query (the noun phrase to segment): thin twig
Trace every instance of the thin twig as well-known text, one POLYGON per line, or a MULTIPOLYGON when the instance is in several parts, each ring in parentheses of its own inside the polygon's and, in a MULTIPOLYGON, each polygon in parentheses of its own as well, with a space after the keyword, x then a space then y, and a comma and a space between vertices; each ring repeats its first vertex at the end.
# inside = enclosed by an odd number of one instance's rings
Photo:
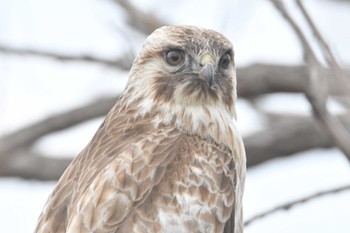
POLYGON ((307 81, 305 91, 306 96, 312 106, 315 116, 321 121, 332 137, 338 147, 342 151, 350 162, 350 135, 349 131, 345 128, 337 118, 331 115, 326 106, 328 94, 328 82, 325 76, 321 72, 322 67, 315 55, 304 34, 285 8, 284 3, 280 0, 271 0, 272 2, 279 11, 290 25, 298 37, 300 41, 303 48, 304 56, 305 61, 308 67, 309 77, 306 81, 307 81))
POLYGON ((124 58, 128 56, 121 56, 120 58, 116 59, 110 59, 112 60, 107 59, 99 58, 88 55, 75 55, 77 56, 71 55, 57 54, 57 53, 45 51, 41 51, 33 49, 27 49, 15 48, 3 45, 0 45, 0 52, 2 53, 20 55, 26 56, 24 55, 35 56, 44 57, 54 59, 61 61, 78 61, 89 62, 103 65, 115 67, 119 68, 123 70, 129 70, 133 61, 124 58))
POLYGON ((315 57, 315 56, 310 45, 309 44, 306 37, 300 28, 287 11, 282 0, 271 0, 271 1, 290 25, 296 34, 301 43, 302 46, 304 51, 304 55, 315 57), (307 54, 305 54, 305 51, 307 51, 307 54))
POLYGON ((350 84, 349 79, 345 76, 344 72, 339 65, 333 53, 318 29, 317 29, 316 25, 311 18, 309 14, 303 4, 301 0, 296 0, 296 2, 300 9, 309 26, 313 32, 313 34, 317 40, 320 47, 323 53, 323 55, 328 64, 331 68, 332 69, 335 76, 341 81, 342 85, 339 85, 342 87, 343 91, 344 94, 349 96, 350 94, 350 84))
POLYGON ((271 209, 255 216, 245 221, 244 224, 246 226, 250 225, 250 224, 259 219, 263 218, 276 212, 282 210, 288 210, 296 205, 315 199, 326 195, 338 193, 344 191, 350 190, 350 185, 346 185, 344 186, 343 186, 324 191, 319 192, 302 198, 289 202, 271 209))

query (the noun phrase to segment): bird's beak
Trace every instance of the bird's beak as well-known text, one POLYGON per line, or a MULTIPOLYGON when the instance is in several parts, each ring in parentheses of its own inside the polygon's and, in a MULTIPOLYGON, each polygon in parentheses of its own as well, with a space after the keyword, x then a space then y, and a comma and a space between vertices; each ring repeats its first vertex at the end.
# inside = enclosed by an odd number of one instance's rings
POLYGON ((212 86, 214 82, 214 76, 215 72, 214 67, 214 60, 212 55, 208 53, 205 53, 201 58, 200 62, 201 68, 199 72, 200 77, 207 81, 209 87, 213 87, 212 86))

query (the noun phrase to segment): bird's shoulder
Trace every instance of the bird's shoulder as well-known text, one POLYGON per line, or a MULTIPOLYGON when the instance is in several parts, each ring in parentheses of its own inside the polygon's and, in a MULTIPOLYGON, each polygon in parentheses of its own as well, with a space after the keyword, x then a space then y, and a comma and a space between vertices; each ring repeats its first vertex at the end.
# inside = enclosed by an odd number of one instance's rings
POLYGON ((107 228, 111 223, 115 228, 124 220, 137 203, 142 203, 154 186, 158 184, 163 176, 167 166, 174 156, 181 139, 181 131, 170 125, 153 125, 151 115, 134 118, 132 111, 126 111, 117 113, 109 114, 90 142, 69 166, 59 181, 54 191, 49 198, 39 222, 37 232, 60 232, 65 229, 69 232, 84 232, 104 228, 108 232, 107 228), (116 211, 124 208, 125 211, 116 211))

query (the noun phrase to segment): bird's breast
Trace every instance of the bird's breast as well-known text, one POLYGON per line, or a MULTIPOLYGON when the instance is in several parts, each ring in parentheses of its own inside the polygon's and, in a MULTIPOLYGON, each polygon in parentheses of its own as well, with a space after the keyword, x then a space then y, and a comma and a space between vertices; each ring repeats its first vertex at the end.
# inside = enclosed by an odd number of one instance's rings
POLYGON ((159 185, 155 187, 149 197, 139 209, 139 211, 143 210, 146 212, 138 215, 146 216, 149 222, 156 221, 158 232, 222 232, 225 224, 231 214, 234 204, 235 168, 232 157, 229 150, 213 143, 196 136, 187 136, 182 143, 173 162, 169 165, 165 174, 159 185))

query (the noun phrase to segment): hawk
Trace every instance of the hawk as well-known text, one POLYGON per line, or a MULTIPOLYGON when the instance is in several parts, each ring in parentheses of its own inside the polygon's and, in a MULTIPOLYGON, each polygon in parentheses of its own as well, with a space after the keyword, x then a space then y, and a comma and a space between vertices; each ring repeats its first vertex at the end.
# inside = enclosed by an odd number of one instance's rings
POLYGON ((128 83, 121 97, 110 111, 90 142, 73 161, 64 173, 49 198, 39 219, 36 233, 112 233, 199 232, 214 233, 222 232, 239 233, 243 231, 242 220, 242 198, 245 176, 245 153, 243 143, 236 126, 236 78, 233 47, 229 40, 219 33, 211 30, 190 26, 165 26, 154 31, 146 40, 130 71, 128 83))

